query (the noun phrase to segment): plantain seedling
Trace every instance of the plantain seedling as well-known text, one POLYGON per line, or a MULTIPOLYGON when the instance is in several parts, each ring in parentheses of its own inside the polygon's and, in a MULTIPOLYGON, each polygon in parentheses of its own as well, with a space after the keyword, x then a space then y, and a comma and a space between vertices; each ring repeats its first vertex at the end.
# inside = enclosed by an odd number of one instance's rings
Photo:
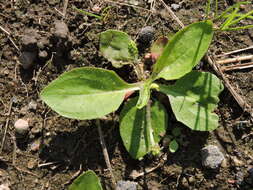
MULTIPOLYGON (((42 100, 55 111, 61 115, 70 118, 82 120, 100 118, 108 114, 117 110, 127 96, 135 91, 139 91, 139 97, 131 98, 125 102, 120 114, 120 134, 125 147, 132 157, 136 159, 141 159, 148 153, 158 154, 160 150, 159 143, 161 138, 160 134, 165 134, 167 126, 171 128, 171 124, 167 122, 170 115, 168 115, 165 106, 153 97, 151 92, 154 91, 165 94, 168 98, 175 116, 177 120, 192 129, 200 131, 211 131, 218 127, 218 117, 214 111, 219 100, 218 96, 223 89, 221 81, 213 74, 207 72, 191 71, 200 61, 207 51, 213 38, 214 33, 217 29, 211 20, 206 20, 191 24, 176 33, 165 46, 159 49, 154 47, 153 50, 157 55, 156 62, 153 66, 151 75, 148 77, 143 77, 143 73, 139 67, 138 49, 135 43, 126 33, 115 30, 108 30, 100 34, 100 50, 103 56, 109 60, 116 67, 120 67, 126 64, 133 64, 139 76, 140 82, 129 84, 122 80, 115 72, 99 68, 86 67, 74 69, 61 75, 55 80, 45 87, 41 93, 42 100), (177 81, 172 85, 168 85, 159 83, 158 79, 164 79, 170 81, 177 81), (162 51, 160 54, 155 51, 162 51)), ((219 30, 226 30, 229 26, 236 22, 224 22, 227 24, 222 24, 219 30)), ((171 146, 174 152, 177 148, 177 143, 173 142, 171 146)), ((223 19, 227 12, 217 17, 223 19)), ((158 40, 157 44, 163 44, 164 40, 158 40)))

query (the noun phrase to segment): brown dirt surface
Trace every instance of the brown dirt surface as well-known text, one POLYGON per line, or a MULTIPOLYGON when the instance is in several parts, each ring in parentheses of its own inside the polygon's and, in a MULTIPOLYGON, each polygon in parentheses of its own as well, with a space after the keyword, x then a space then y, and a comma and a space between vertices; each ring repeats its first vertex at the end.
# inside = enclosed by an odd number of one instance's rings
MULTIPOLYGON (((11 190, 55 190, 66 189, 79 171, 94 170, 100 178, 104 189, 113 189, 110 174, 105 164, 96 126, 94 121, 79 121, 65 118, 60 116, 45 105, 39 97, 40 91, 50 82, 62 73, 76 67, 87 66, 99 67, 114 70, 125 80, 129 82, 136 82, 137 78, 130 65, 119 69, 113 68, 110 63, 103 58, 99 52, 99 33, 109 29, 116 29, 124 31, 130 35, 132 39, 136 39, 141 28, 152 25, 155 29, 155 38, 164 34, 173 34, 181 28, 170 16, 160 1, 156 1, 155 12, 150 13, 150 3, 145 0, 136 1, 132 0, 110 2, 93 0, 89 1, 75 0, 69 1, 65 19, 62 15, 64 1, 57 0, 17 0, 15 1, 0 1, 0 26, 10 33, 10 37, 1 30, 0 35, 0 144, 1 148, 0 157, 0 184, 7 184, 11 190), (29 121, 29 131, 25 136, 19 137, 14 134, 14 122, 21 118, 29 121), (75 7, 104 16, 101 20, 91 16, 83 15, 72 8, 75 7), (132 6, 125 5, 132 2, 138 5, 132 6), (17 50, 11 40, 18 46, 17 50)), ((116 180, 129 180, 132 172, 142 172, 144 168, 151 168, 162 162, 162 166, 150 173, 134 180, 138 183, 138 189, 163 190, 206 190, 217 189, 222 190, 253 189, 253 140, 252 119, 248 114, 243 112, 226 88, 220 96, 220 102, 217 110, 220 120, 218 129, 210 133, 192 131, 183 125, 178 124, 182 131, 180 138, 180 149, 175 153, 164 152, 167 158, 165 161, 149 156, 141 161, 133 160, 125 150, 119 135, 118 122, 118 114, 112 114, 102 121, 104 135, 116 180), (201 149, 208 144, 216 144, 225 155, 226 161, 218 171, 208 170, 201 165, 201 149)), ((231 32, 221 32, 217 34, 211 46, 211 51, 213 56, 226 52, 247 47, 253 45, 253 29, 231 32)), ((174 3, 179 4, 180 8, 174 12, 185 25, 203 19, 205 12, 205 1, 199 0, 168 0, 164 2, 169 6, 174 3)), ((226 76, 236 90, 245 100, 249 104, 253 106, 253 69, 226 72, 226 76)), ((235 0, 225 0, 219 2, 219 12, 236 2, 235 0)), ((240 56, 253 54, 253 49, 236 54, 240 56)), ((203 69, 214 73, 208 63, 204 62, 203 69)), ((242 11, 252 10, 253 5, 241 7, 242 11)), ((149 50, 145 49, 139 54, 143 55, 149 50)), ((247 20, 242 24, 253 24, 247 20)), ((236 55, 232 55, 224 58, 230 58, 236 55)), ((172 133, 170 128, 167 133, 172 133)))

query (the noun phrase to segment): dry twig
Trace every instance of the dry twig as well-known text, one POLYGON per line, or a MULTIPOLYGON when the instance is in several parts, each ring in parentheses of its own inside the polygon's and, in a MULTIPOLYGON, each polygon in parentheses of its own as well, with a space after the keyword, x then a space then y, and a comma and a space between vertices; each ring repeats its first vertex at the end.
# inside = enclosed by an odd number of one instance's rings
POLYGON ((167 154, 163 154, 161 157, 161 158, 158 164, 155 166, 151 168, 144 169, 144 172, 140 172, 140 173, 134 170, 130 175, 129 177, 135 180, 136 179, 149 173, 150 173, 159 168, 162 167, 167 159, 167 154))
POLYGON ((7 37, 11 42, 13 45, 17 50, 19 53, 20 50, 11 37, 11 34, 2 27, 0 25, 0 30, 4 32, 7 36, 7 37))
POLYGON ((248 46, 250 47, 240 49, 225 53, 215 56, 215 58, 223 57, 229 55, 238 53, 243 51, 247 51, 248 50, 253 49, 253 46, 248 46))
POLYGON ((181 21, 172 10, 163 0, 160 0, 160 1, 167 10, 173 19, 183 28, 184 28, 184 25, 181 21))
POLYGON ((226 71, 239 70, 244 69, 253 68, 253 62, 249 62, 251 63, 247 63, 235 65, 221 67, 221 70, 224 71, 226 71))
POLYGON ((68 0, 65 0, 64 2, 63 13, 62 11, 63 17, 64 18, 65 18, 68 5, 68 0))
POLYGON ((100 120, 98 119, 97 118, 96 123, 98 130, 100 142, 103 152, 104 159, 106 163, 107 167, 108 168, 112 179, 111 179, 114 186, 116 186, 116 182, 112 169, 110 162, 109 156, 105 142, 101 128, 100 120))
POLYGON ((11 99, 10 102, 9 109, 7 115, 7 120, 6 120, 4 132, 2 141, 1 145, 0 154, 2 153, 5 141, 7 131, 10 119, 11 112, 13 103, 13 99, 11 99))
POLYGON ((250 113, 251 117, 253 117, 253 113, 250 105, 245 102, 243 98, 239 95, 231 85, 228 80, 225 76, 218 64, 217 64, 212 60, 210 56, 206 56, 206 58, 208 62, 212 67, 214 70, 223 81, 224 84, 228 89, 235 99, 244 112, 246 112, 250 113))
POLYGON ((238 62, 248 60, 252 60, 253 59, 253 55, 246 55, 248 56, 243 56, 232 58, 227 59, 223 60, 216 61, 217 64, 225 64, 238 62))

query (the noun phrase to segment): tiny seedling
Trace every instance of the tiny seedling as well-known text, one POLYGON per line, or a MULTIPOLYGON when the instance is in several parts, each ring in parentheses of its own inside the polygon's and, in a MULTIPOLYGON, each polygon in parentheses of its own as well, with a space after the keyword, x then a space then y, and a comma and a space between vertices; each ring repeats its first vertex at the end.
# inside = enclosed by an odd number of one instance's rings
MULTIPOLYGON (((217 29, 212 20, 207 20, 191 24, 178 32, 167 42, 165 38, 158 39, 151 49, 151 54, 156 62, 153 66, 152 72, 150 76, 146 77, 140 68, 137 46, 126 33, 115 30, 108 30, 100 34, 100 50, 103 56, 109 60, 116 67, 121 67, 126 64, 132 64, 141 81, 131 84, 127 83, 120 78, 115 72, 99 68, 86 67, 74 69, 61 75, 55 80, 45 87, 41 93, 42 100, 54 110, 61 115, 70 118, 82 120, 100 118, 112 112, 117 110, 122 103, 132 92, 139 91, 139 97, 131 98, 124 104, 120 114, 120 134, 125 147, 132 157, 136 159, 142 159, 145 154, 150 153, 156 154, 160 152, 159 142, 161 139, 161 134, 165 134, 167 126, 171 127, 167 120, 169 116, 163 104, 153 97, 152 91, 156 91, 164 94, 169 98, 172 109, 177 120, 192 129, 200 131, 210 131, 216 129, 218 125, 218 117, 214 111, 219 100, 218 96, 223 89, 221 81, 213 74, 206 72, 193 71, 192 69, 198 64, 207 51, 213 38, 215 30, 228 30, 230 26, 238 21, 241 16, 233 22, 234 16, 230 17, 226 11, 216 18, 229 19, 217 29), (170 81, 177 81, 172 85, 168 85, 159 83, 158 79, 164 79, 170 81)), ((170 148, 173 153, 178 147, 178 143, 172 140, 170 148)), ((231 10, 233 15, 237 15, 231 10)))

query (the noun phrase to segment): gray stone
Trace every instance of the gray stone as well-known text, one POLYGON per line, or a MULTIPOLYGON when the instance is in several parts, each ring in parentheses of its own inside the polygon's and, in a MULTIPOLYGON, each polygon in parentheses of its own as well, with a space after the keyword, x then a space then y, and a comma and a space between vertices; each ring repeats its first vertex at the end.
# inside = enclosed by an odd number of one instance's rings
POLYGON ((202 164, 203 166, 211 169, 215 169, 219 168, 221 164, 224 159, 224 155, 223 154, 219 149, 217 146, 211 145, 209 145, 205 147, 201 150, 202 164))
POLYGON ((178 4, 171 4, 171 8, 175 11, 177 11, 181 6, 178 4))
POLYGON ((37 103, 33 100, 32 99, 30 103, 29 101, 28 108, 30 110, 36 110, 37 108, 37 103))
POLYGON ((118 181, 116 186, 116 190, 136 190, 137 188, 137 183, 135 182, 130 181, 126 181, 120 180, 122 181, 118 181))

